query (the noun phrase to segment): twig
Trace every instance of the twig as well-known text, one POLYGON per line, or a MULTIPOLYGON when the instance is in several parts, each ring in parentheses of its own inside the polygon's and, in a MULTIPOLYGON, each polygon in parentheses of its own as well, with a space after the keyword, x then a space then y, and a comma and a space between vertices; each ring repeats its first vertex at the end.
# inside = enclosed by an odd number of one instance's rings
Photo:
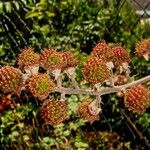
POLYGON ((73 85, 75 89, 79 89, 79 87, 77 81, 75 79, 75 74, 76 76, 75 69, 76 68, 70 67, 69 69, 65 71, 65 72, 72 82, 72 86, 73 85))
POLYGON ((137 85, 140 84, 147 82, 150 80, 150 75, 147 76, 138 80, 134 81, 130 83, 125 84, 120 86, 116 86, 108 88, 104 88, 99 91, 96 91, 88 89, 84 89, 78 88, 80 89, 69 88, 59 87, 55 89, 55 92, 63 93, 71 95, 69 94, 82 94, 95 95, 95 96, 99 95, 99 96, 107 94, 114 93, 124 90, 124 89, 132 87, 137 85))
POLYGON ((135 125, 131 120, 126 114, 125 112, 121 110, 122 115, 123 114, 127 121, 132 127, 136 132, 140 139, 141 140, 143 140, 146 146, 150 149, 150 144, 146 138, 147 137, 144 137, 142 133, 135 125))

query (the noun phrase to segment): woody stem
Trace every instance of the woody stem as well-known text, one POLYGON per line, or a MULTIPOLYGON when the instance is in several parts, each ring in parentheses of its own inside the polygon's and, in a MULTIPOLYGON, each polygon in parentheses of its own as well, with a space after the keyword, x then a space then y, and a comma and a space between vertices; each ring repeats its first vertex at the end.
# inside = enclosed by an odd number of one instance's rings
POLYGON ((74 94, 80 94, 95 95, 95 96, 99 95, 99 96, 107 94, 115 93, 123 90, 137 85, 140 84, 150 81, 150 75, 147 76, 138 80, 134 81, 130 83, 125 84, 120 86, 116 86, 107 88, 103 88, 98 91, 96 91, 89 89, 83 89, 81 88, 77 89, 71 88, 57 87, 55 90, 55 92, 64 93, 69 95, 74 94))

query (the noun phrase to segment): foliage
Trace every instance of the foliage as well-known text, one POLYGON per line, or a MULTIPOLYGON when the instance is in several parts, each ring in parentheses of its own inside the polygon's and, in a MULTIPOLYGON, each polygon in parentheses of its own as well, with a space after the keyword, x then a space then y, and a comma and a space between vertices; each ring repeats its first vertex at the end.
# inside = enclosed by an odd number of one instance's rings
POLYGON ((127 0, 122 6, 122 1, 117 0, 109 1, 90 0, 88 1, 84 0, 80 1, 76 0, 53 1, 41 0, 39 2, 29 1, 23 0, 25 1, 17 2, 18 1, 3 3, 1 1, 1 9, 4 13, 1 14, 2 23, 0 28, 1 30, 2 38, 1 36, 2 42, 1 46, 4 52, 2 54, 12 48, 12 52, 7 53, 7 57, 12 58, 8 54, 13 52, 13 59, 20 48, 24 47, 26 45, 32 45, 41 51, 41 47, 46 47, 53 46, 59 49, 66 50, 73 50, 77 52, 82 51, 88 53, 90 52, 94 43, 98 41, 103 39, 109 42, 115 42, 122 43, 130 48, 134 45, 137 40, 138 39, 142 38, 142 35, 149 34, 143 31, 144 25, 136 24, 138 16, 136 14, 129 2, 127 0), (3 8, 8 5, 10 12, 3 8), (15 22, 17 17, 19 22, 15 22), (17 4, 17 9, 15 4, 17 4))
MULTIPOLYGON (((149 28, 149 23, 140 24, 139 19, 142 16, 138 16, 128 1, 114 0, 110 1, 106 0, 58 0, 41 0, 37 1, 33 0, 24 0, 18 1, 15 0, 11 1, 0 1, 0 42, 0 65, 14 65, 16 62, 18 54, 21 48, 29 45, 35 48, 39 52, 44 47, 55 47, 61 51, 69 50, 74 52, 81 62, 76 70, 77 75, 76 78, 77 82, 80 83, 80 87, 85 88, 91 87, 91 85, 83 81, 82 69, 87 58, 92 49, 94 44, 104 39, 106 42, 117 43, 121 43, 130 53, 132 59, 131 63, 131 75, 135 76, 130 80, 134 80, 144 76, 149 75, 150 69, 149 61, 145 61, 145 58, 140 58, 134 55, 134 47, 137 40, 148 37, 150 33, 149 28)), ((41 105, 41 103, 33 98, 25 99, 27 95, 23 93, 23 97, 21 94, 21 99, 15 97, 16 108, 7 109, 1 113, 0 126, 0 149, 22 149, 22 145, 31 149, 47 149, 51 146, 51 149, 63 149, 63 145, 70 150, 71 148, 80 150, 88 149, 94 145, 96 150, 97 147, 102 149, 109 148, 114 144, 118 146, 114 149, 120 149, 124 146, 128 149, 136 149, 133 145, 139 143, 134 141, 135 137, 134 132, 128 128, 125 120, 124 120, 120 110, 123 108, 122 97, 118 97, 115 95, 110 95, 102 96, 103 106, 102 115, 99 122, 92 124, 87 123, 76 115, 78 103, 85 99, 92 98, 86 95, 72 95, 67 98, 69 109, 69 113, 70 119, 59 125, 54 128, 45 127, 41 128, 36 117, 38 110, 41 105), (92 141, 85 136, 87 132, 92 132, 92 141), (120 138, 118 141, 111 141, 110 137, 120 138), (111 133, 112 130, 117 133, 111 133), (106 132, 102 132, 102 130, 106 130, 106 132)), ((149 117, 148 111, 140 116, 135 116, 127 111, 132 120, 142 130, 144 135, 148 138, 150 132, 148 128, 150 115, 149 117)), ((70 80, 64 73, 63 78, 65 82, 63 84, 64 87, 70 87, 70 80)), ((4 96, 3 95, 0 90, 0 97, 4 96)), ((57 93, 53 96, 59 97, 57 93)), ((143 149, 141 144, 139 149, 143 149)), ((2 102, 0 98, 0 107, 2 102)), ((150 85, 148 81, 147 85, 150 85)))
MULTIPOLYGON (((0 67, 0 86, 6 88, 1 88, 2 93, 0 106, 2 113, 0 129, 1 141, 1 148, 7 147, 9 150, 15 147, 20 150, 24 147, 32 149, 44 149, 46 150, 50 148, 59 149, 73 149, 73 148, 86 150, 91 144, 94 149, 96 143, 96 148, 100 148, 105 146, 109 148, 114 148, 113 144, 116 143, 118 149, 122 148, 124 144, 122 141, 119 142, 111 140, 111 136, 116 136, 116 138, 120 139, 119 135, 112 134, 112 135, 106 132, 106 137, 103 137, 104 133, 99 135, 103 141, 97 143, 97 140, 88 141, 90 137, 84 138, 84 134, 87 133, 81 128, 89 122, 92 123, 99 120, 102 108, 101 105, 101 95, 122 91, 125 97, 123 102, 128 110, 138 114, 144 113, 145 110, 150 107, 150 93, 148 89, 141 85, 137 86, 136 84, 141 82, 148 81, 149 76, 133 83, 120 85, 118 90, 116 77, 120 74, 124 74, 125 77, 129 77, 129 71, 128 64, 130 59, 128 54, 125 49, 120 46, 118 52, 118 46, 109 47, 109 44, 104 44, 109 48, 101 47, 102 43, 99 43, 93 48, 99 55, 99 51, 105 54, 105 51, 112 50, 112 56, 107 63, 106 61, 107 55, 100 56, 91 54, 82 67, 80 73, 84 73, 87 69, 89 72, 93 71, 93 67, 87 67, 89 64, 89 60, 91 65, 95 65, 96 68, 92 74, 88 74, 89 78, 94 79, 101 79, 91 83, 85 76, 77 82, 76 79, 76 69, 79 63, 74 56, 73 53, 59 52, 54 49, 45 49, 39 54, 35 53, 32 48, 25 48, 19 56, 18 61, 19 69, 9 66, 0 67), (103 81, 97 74, 108 73, 104 70, 100 68, 103 67, 98 62, 105 64, 105 69, 109 69, 110 76, 107 76, 103 81), (17 81, 16 83, 16 77, 18 77, 18 73, 24 83, 20 82, 19 89, 19 93, 14 91, 11 87, 19 86, 17 81), (20 56, 27 56, 29 52, 32 53, 32 59, 24 59, 20 56), (48 67, 43 67, 43 61, 50 58, 51 61, 46 62, 48 67), (58 55, 57 59, 62 59, 58 65, 54 58, 58 55), (12 102, 15 107, 6 108, 6 104, 10 106, 12 102), (83 82, 88 83, 86 88, 79 82, 83 82), (115 65, 118 60, 116 54, 119 54, 119 64, 115 65), (47 54, 43 60, 43 53, 44 51, 47 54), (62 56, 67 53, 67 57, 62 57, 62 56), (77 96, 81 94, 85 94, 85 96, 77 96), (8 100, 11 102, 9 103, 3 102, 8 100), (111 66, 107 65, 111 63, 113 64, 111 66), (67 83, 64 87, 63 83, 67 83), (6 112, 5 109, 9 109, 6 112), (76 96, 71 94, 76 94, 76 96)), ((130 142, 125 144, 126 148, 130 149, 130 142)), ((143 57, 150 50, 148 49, 142 53, 143 57)), ((139 119, 139 123, 144 121, 139 119)), ((109 123, 113 123, 112 119, 109 123)), ((117 110, 115 107, 113 111, 117 110)))

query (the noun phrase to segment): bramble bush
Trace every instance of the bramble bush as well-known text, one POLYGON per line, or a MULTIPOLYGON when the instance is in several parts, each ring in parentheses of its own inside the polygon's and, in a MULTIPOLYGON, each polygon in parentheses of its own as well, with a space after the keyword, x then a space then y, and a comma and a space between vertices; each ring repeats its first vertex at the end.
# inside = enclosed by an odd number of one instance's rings
MULTIPOLYGON (((135 80, 130 74, 130 69, 129 64, 132 60, 129 55, 126 49, 120 45, 116 44, 109 44, 103 41, 96 44, 91 53, 86 59, 84 63, 82 63, 76 58, 72 52, 66 51, 62 52, 52 48, 45 48, 39 53, 35 52, 33 48, 29 47, 24 48, 18 57, 17 67, 9 66, 4 66, 0 68, 0 79, 1 99, 0 103, 1 119, 0 131, 1 139, 1 149, 66 149, 87 149, 93 145, 96 145, 96 140, 92 132, 88 132, 86 136, 87 140, 83 139, 84 135, 80 132, 82 127, 88 122, 92 124, 95 122, 101 122, 101 115, 105 105, 105 99, 103 99, 103 95, 115 93, 120 99, 126 109, 134 114, 141 115, 150 107, 150 89, 144 84, 150 80, 150 75, 137 80, 135 80), (80 75, 80 77, 77 81, 78 71, 80 75), (91 141, 91 143, 87 143, 87 141, 91 141)), ((130 149, 130 143, 122 143, 120 137, 115 133, 110 134, 104 132, 98 133, 102 139, 101 143, 97 144, 97 148, 101 148, 105 145, 109 148, 115 148, 115 142, 117 149, 123 148, 130 149), (114 140, 111 141, 111 137, 116 137, 120 142, 118 143, 114 140)), ((150 39, 145 39, 137 43, 135 50, 137 57, 143 57, 145 61, 149 61, 150 55, 150 39)), ((143 139, 147 147, 149 147, 148 141, 143 139)))
MULTIPOLYGON (((63 123, 56 126, 46 125, 41 129, 41 125, 44 120, 38 115, 39 109, 42 105, 44 97, 50 95, 52 99, 61 99, 61 94, 57 91, 53 91, 53 87, 58 85, 52 73, 49 74, 52 80, 48 80, 44 66, 48 67, 46 63, 40 64, 39 75, 28 79, 30 73, 25 66, 29 66, 33 64, 38 64, 39 54, 43 47, 55 47, 61 54, 68 50, 74 54, 76 59, 81 61, 77 63, 75 71, 76 75, 75 78, 76 82, 71 80, 75 80, 69 74, 65 73, 65 69, 63 67, 61 74, 63 82, 63 87, 68 88, 74 88, 77 84, 80 88, 87 89, 96 88, 91 84, 84 80, 96 82, 104 79, 106 77, 101 74, 101 78, 93 78, 96 74, 91 78, 88 74, 88 67, 91 63, 96 66, 101 64, 106 70, 105 75, 110 76, 112 72, 106 69, 106 66, 97 61, 95 62, 88 60, 89 55, 93 49, 94 44, 103 39, 109 43, 109 48, 114 43, 121 43, 129 53, 131 58, 130 65, 130 77, 124 78, 124 73, 115 78, 115 85, 117 77, 119 81, 119 85, 127 83, 149 75, 150 69, 150 63, 143 57, 138 57, 135 53, 135 43, 139 40, 149 37, 149 23, 140 24, 139 18, 144 16, 138 16, 128 0, 124 1, 118 0, 105 1, 93 0, 71 0, 55 1, 41 0, 37 1, 33 0, 26 0, 16 1, 4 1, 0 2, 0 42, 0 66, 10 65, 15 66, 16 69, 9 68, 3 70, 11 76, 11 70, 14 70, 14 76, 18 76, 18 80, 12 82, 12 87, 5 86, 2 88, 6 93, 11 90, 14 84, 21 82, 20 73, 26 74, 23 78, 27 79, 25 88, 17 86, 13 95, 4 94, 1 90, 0 97, 0 112, 1 117, 0 124, 0 149, 50 149, 71 149, 72 147, 75 149, 126 149, 146 149, 141 142, 138 141, 138 134, 132 125, 126 121, 126 117, 123 114, 122 109, 124 109, 123 97, 117 97, 124 95, 122 93, 102 95, 102 108, 99 121, 95 121, 91 124, 81 118, 87 117, 89 119, 97 119, 97 115, 92 117, 81 115, 87 111, 77 106, 85 99, 89 99, 82 105, 86 105, 95 99, 95 95, 83 94, 76 94, 66 95, 69 117, 63 123), (35 48, 36 55, 30 47, 26 48, 30 55, 35 57, 36 61, 31 61, 33 57, 24 57, 25 54, 22 53, 18 61, 18 65, 16 65, 17 56, 24 47, 29 45, 35 48), (39 93, 33 88, 36 81, 40 82, 41 78, 44 78, 42 83, 39 83, 38 89, 39 93), (47 91, 52 91, 42 94, 43 86, 47 86, 47 91), (28 60, 28 64, 24 62, 24 59, 28 60), (85 67, 85 62, 89 63, 85 67), (74 82, 74 87, 72 87, 72 82, 74 82), (77 107, 79 109, 77 114, 77 107), (111 140, 116 138, 118 140, 111 140), (19 64, 19 70, 17 69, 19 64)), ((149 125, 150 120, 149 109, 142 115, 132 113, 138 110, 134 108, 130 108, 126 101, 125 106, 129 108, 124 110, 146 138, 150 138, 149 125), (132 109, 130 113, 128 109, 132 109)), ((143 85, 150 88, 150 81, 143 85)), ((113 73, 118 74, 118 72, 114 67, 113 73)), ((135 87, 132 91, 139 94, 135 87)), ((101 87, 108 85, 104 82, 101 87)), ((54 57, 60 56, 57 52, 54 57)), ((33 71, 38 70, 38 65, 33 71)), ((47 54, 42 52, 45 58, 47 54)), ((54 122, 53 118, 48 122, 54 122)), ((141 112, 140 108, 137 112, 141 112)), ((91 53, 96 53, 97 56, 97 51, 91 53)))

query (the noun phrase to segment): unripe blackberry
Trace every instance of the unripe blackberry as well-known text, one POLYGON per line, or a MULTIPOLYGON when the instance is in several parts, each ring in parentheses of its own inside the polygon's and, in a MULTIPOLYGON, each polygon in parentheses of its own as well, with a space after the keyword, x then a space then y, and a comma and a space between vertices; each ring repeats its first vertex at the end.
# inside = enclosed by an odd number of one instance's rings
POLYGON ((129 63, 130 62, 130 58, 128 53, 124 48, 120 46, 117 46, 112 48, 113 54, 113 62, 116 67, 124 65, 122 64, 124 63, 129 63))
POLYGON ((36 97, 40 100, 42 100, 46 98, 46 96, 47 98, 49 94, 55 90, 55 84, 52 79, 51 80, 47 74, 37 74, 39 75, 34 75, 28 79, 27 78, 26 85, 26 89, 35 97, 36 97))
POLYGON ((64 64, 63 68, 66 69, 67 68, 76 66, 78 63, 78 62, 75 58, 73 54, 74 53, 68 52, 63 52, 62 54, 63 60, 63 64, 64 64))
POLYGON ((20 70, 10 66, 5 66, 1 68, 0 69, 0 89, 5 93, 9 93, 20 94, 23 83, 23 78, 22 74, 20 70))
POLYGON ((30 48, 27 48, 23 49, 21 53, 19 54, 18 59, 18 64, 20 68, 29 69, 27 68, 39 66, 39 62, 40 56, 39 54, 35 53, 33 49, 29 47, 30 48))
POLYGON ((97 83, 102 83, 106 80, 109 79, 110 75, 111 77, 111 72, 108 68, 105 62, 102 60, 95 57, 93 57, 89 59, 86 63, 83 69, 83 75, 86 81, 88 81, 88 82, 96 84, 97 83))
POLYGON ((48 49, 44 49, 42 52, 41 59, 40 63, 41 61, 41 66, 45 69, 49 70, 47 71, 52 71, 56 69, 60 69, 62 68, 64 64, 62 55, 59 51, 58 53, 55 49, 51 49, 52 48, 48 49))
POLYGON ((87 121, 92 123, 93 122, 97 120, 99 120, 99 113, 98 115, 94 115, 90 112, 89 107, 89 106, 93 101, 90 99, 85 99, 87 100, 83 100, 79 105, 77 112, 79 116, 80 117, 84 119, 84 120, 88 120, 87 121))
POLYGON ((53 100, 49 99, 45 101, 44 101, 41 108, 41 115, 43 119, 45 122, 45 124, 48 124, 53 126, 57 125, 61 123, 68 118, 68 106, 66 102, 62 100, 53 100))
POLYGON ((13 105, 10 97, 8 96, 3 96, 1 97, 0 98, 0 113, 4 111, 6 109, 13 108, 13 105))
POLYGON ((146 39, 142 40, 142 41, 137 43, 136 46, 135 50, 136 48, 136 54, 140 57, 144 56, 147 60, 148 59, 150 58, 150 39, 146 39))
POLYGON ((112 49, 108 46, 109 45, 105 43, 107 42, 100 42, 97 44, 96 45, 93 49, 91 55, 95 57, 97 57, 103 59, 107 62, 112 61, 113 55, 112 49))
POLYGON ((141 85, 137 85, 139 86, 135 86, 129 89, 125 92, 125 96, 124 101, 125 106, 128 110, 138 114, 140 114, 144 113, 145 110, 149 107, 150 107, 150 91, 143 86, 141 85))
POLYGON ((117 76, 116 76, 114 80, 116 86, 117 85, 121 85, 125 84, 129 81, 129 77, 128 77, 125 75, 119 75, 117 76))

